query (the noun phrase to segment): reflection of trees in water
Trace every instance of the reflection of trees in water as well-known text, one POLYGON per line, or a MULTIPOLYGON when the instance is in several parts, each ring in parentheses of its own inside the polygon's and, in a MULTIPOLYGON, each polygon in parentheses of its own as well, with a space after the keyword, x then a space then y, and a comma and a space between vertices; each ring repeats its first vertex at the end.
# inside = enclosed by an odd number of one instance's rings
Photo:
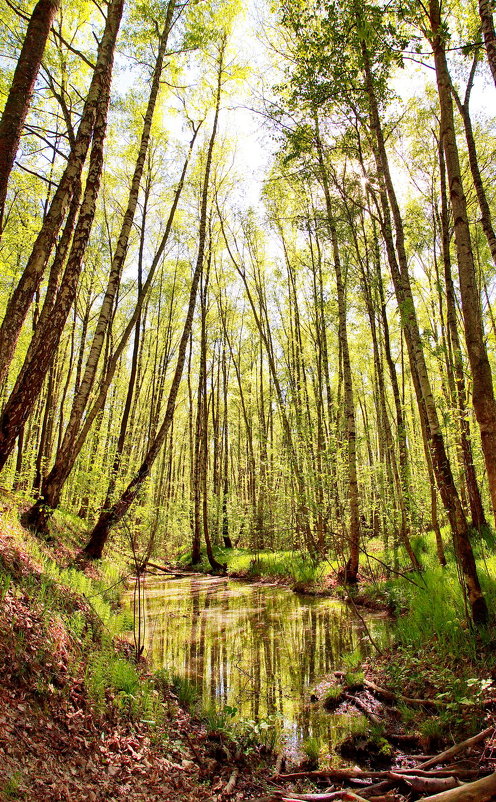
POLYGON ((328 739, 332 716, 319 714, 306 703, 309 686, 341 664, 341 656, 357 645, 359 631, 348 608, 325 600, 304 599, 284 590, 264 587, 245 587, 226 580, 204 580, 187 582, 182 580, 182 587, 168 588, 165 582, 163 595, 159 595, 156 585, 151 591, 147 603, 149 631, 155 630, 158 635, 153 644, 153 659, 156 666, 164 665, 197 681, 203 689, 204 700, 212 699, 219 705, 230 704, 237 707, 242 715, 258 720, 277 714, 287 722, 292 720, 303 738, 312 735, 328 739))

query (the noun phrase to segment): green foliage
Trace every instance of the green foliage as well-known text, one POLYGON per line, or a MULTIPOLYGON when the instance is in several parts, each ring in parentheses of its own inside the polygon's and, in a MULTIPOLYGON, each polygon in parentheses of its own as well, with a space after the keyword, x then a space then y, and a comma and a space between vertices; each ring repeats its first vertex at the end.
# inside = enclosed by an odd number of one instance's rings
MULTIPOLYGON (((400 596, 403 604, 407 606, 408 612, 397 619, 394 629, 397 640, 410 648, 420 648, 423 643, 435 638, 440 655, 461 656, 465 655, 474 656, 477 647, 475 635, 467 630, 468 623, 461 589, 456 572, 453 568, 443 568, 435 566, 423 572, 420 585, 414 585, 403 580, 396 580, 390 583, 390 589, 393 594, 400 583, 400 596)), ((496 587, 493 582, 488 582, 487 591, 489 608, 496 597, 496 587)))
POLYGON ((2 788, 0 788, 1 793, 8 799, 15 799, 19 798, 22 778, 21 772, 17 771, 9 776, 2 788))
POLYGON ((202 708, 202 717, 211 735, 227 739, 235 743, 245 754, 261 747, 270 752, 274 750, 277 742, 276 716, 269 716, 268 718, 257 721, 240 716, 236 707, 225 705, 219 709, 214 703, 210 703, 202 708))
POLYGON ((0 601, 2 601, 6 595, 10 587, 12 579, 11 575, 8 573, 0 570, 0 601))
POLYGON ((423 554, 429 554, 429 544, 426 535, 419 534, 411 538, 411 543, 413 550, 419 559, 423 554))
POLYGON ((361 665, 362 661, 362 657, 361 653, 359 649, 353 649, 355 650, 346 653, 342 655, 342 664, 344 668, 351 672, 356 671, 361 665))
MULTIPOLYGON (((284 551, 265 550, 257 551, 237 548, 229 549, 218 547, 214 549, 214 557, 221 563, 226 563, 228 567, 228 572, 245 574, 253 576, 270 576, 290 578, 298 583, 304 583, 317 582, 323 579, 330 567, 328 562, 315 562, 304 552, 288 550, 284 551)), ((206 556, 203 552, 200 565, 196 567, 200 570, 210 571, 210 567, 206 556)), ((191 551, 182 554, 179 561, 183 565, 191 565, 191 551)))
POLYGON ((411 707, 403 702, 398 702, 397 707, 400 712, 402 720, 407 724, 414 722, 418 714, 418 709, 411 707))
POLYGON ((106 692, 121 692, 128 695, 134 694, 139 684, 139 679, 135 668, 131 663, 109 651, 103 650, 94 653, 90 659, 86 675, 86 682, 90 695, 98 702, 103 702, 106 692))
POLYGON ((442 737, 444 730, 443 724, 439 717, 433 716, 427 718, 420 722, 419 728, 421 736, 430 740, 438 740, 442 737))
POLYGON ((93 653, 89 661, 85 676, 88 692, 96 707, 102 711, 106 708, 108 704, 112 704, 131 718, 145 720, 152 725, 163 719, 163 709, 160 699, 160 694, 153 681, 141 679, 134 664, 120 656, 110 649, 106 648, 93 653))
POLYGON ((317 769, 319 761, 322 745, 320 739, 312 736, 304 740, 301 747, 303 753, 306 757, 306 758, 309 765, 317 769))
POLYGON ((173 674, 171 680, 173 690, 176 695, 180 705, 187 709, 191 709, 196 703, 200 697, 200 690, 196 683, 185 677, 177 674, 173 674))
POLYGON ((323 706, 326 710, 331 711, 335 710, 340 704, 342 700, 345 689, 342 685, 334 685, 327 688, 323 696, 323 706))
POLYGON ((327 700, 334 700, 340 698, 343 692, 343 687, 339 685, 337 686, 331 686, 327 688, 324 694, 324 702, 327 700))
POLYGON ((345 685, 350 688, 357 688, 364 685, 363 684, 365 676, 363 671, 346 671, 343 680, 345 685))

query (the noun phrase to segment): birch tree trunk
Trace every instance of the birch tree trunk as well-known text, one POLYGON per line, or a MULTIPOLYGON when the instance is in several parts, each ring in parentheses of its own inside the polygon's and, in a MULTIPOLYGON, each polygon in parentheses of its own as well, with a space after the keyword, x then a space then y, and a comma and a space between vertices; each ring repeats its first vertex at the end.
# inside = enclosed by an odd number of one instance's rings
POLYGON ((492 0, 479 0, 478 5, 484 41, 488 60, 493 79, 496 87, 496 32, 494 26, 492 0))
POLYGON ((112 0, 108 8, 105 28, 98 50, 97 61, 82 113, 81 121, 60 182, 46 214, 23 273, 9 301, 0 330, 0 385, 6 375, 13 357, 18 338, 33 298, 40 285, 44 271, 77 184, 80 179, 93 134, 101 94, 104 89, 108 73, 108 65, 112 62, 115 45, 123 10, 124 0, 112 0))
POLYGON ((438 0, 429 0, 429 12, 431 31, 431 44, 434 56, 441 117, 441 134, 445 157, 451 205, 453 214, 461 298, 467 351, 472 374, 473 386, 472 400, 479 427, 491 498, 493 514, 496 519, 496 400, 494 394, 492 374, 484 338, 481 301, 474 260, 464 191, 463 186, 455 131, 451 85, 441 28, 442 24, 438 0))
POLYGON ((110 531, 125 515, 140 491, 141 487, 148 476, 168 434, 173 419, 175 406, 186 356, 186 350, 192 327, 197 292, 203 265, 205 250, 208 200, 213 151, 217 132, 222 86, 223 64, 225 43, 224 41, 219 57, 219 66, 216 95, 214 121, 209 141, 202 189, 197 258, 191 285, 187 313, 178 348, 176 366, 168 397, 164 419, 156 436, 150 446, 138 471, 121 496, 109 509, 102 512, 96 525, 90 534, 90 538, 84 549, 85 555, 91 559, 100 559, 110 531))
POLYGON ((343 371, 344 407, 347 450, 347 477, 350 518, 349 535, 349 557, 344 569, 343 578, 346 583, 356 583, 358 578, 360 539, 360 515, 357 471, 356 424, 353 388, 346 319, 346 292, 335 225, 329 184, 317 117, 315 117, 315 133, 321 180, 323 186, 326 205, 327 219, 330 234, 336 281, 338 308, 338 334, 343 371))
POLYGON ((451 526, 455 554, 459 563, 474 622, 478 624, 486 624, 488 617, 487 606, 481 589, 469 535, 468 523, 454 482, 427 370, 409 277, 402 218, 390 172, 373 80, 369 56, 366 46, 362 42, 362 50, 366 90, 369 102, 370 122, 375 142, 375 152, 379 178, 383 188, 382 197, 384 236, 394 286, 400 313, 401 324, 404 331, 420 416, 424 415, 437 485, 451 526), (390 218, 389 205, 393 216, 396 239, 394 243, 390 218))
POLYGON ((38 0, 29 21, 24 40, 0 123, 0 237, 2 232, 5 202, 9 178, 18 149, 24 123, 30 106, 36 80, 52 24, 60 4, 60 0, 38 0))
MULTIPOLYGON (((55 356, 63 329, 74 300, 95 213, 103 166, 104 145, 107 123, 107 117, 110 100, 110 90, 113 62, 113 49, 111 49, 97 111, 89 168, 82 202, 67 264, 50 312, 46 314, 43 322, 39 322, 30 344, 24 365, 0 419, 0 470, 2 469, 14 446, 15 440, 32 410, 40 392, 44 378, 55 356)), ((115 46, 120 17, 113 29, 113 42, 115 46)))

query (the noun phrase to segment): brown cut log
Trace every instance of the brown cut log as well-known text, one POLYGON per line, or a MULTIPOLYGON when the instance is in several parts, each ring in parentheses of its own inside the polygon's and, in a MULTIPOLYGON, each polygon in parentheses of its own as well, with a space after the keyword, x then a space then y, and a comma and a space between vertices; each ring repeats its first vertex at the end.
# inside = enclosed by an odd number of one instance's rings
POLYGON ((429 777, 414 775, 409 775, 399 772, 391 773, 391 779, 408 784, 414 791, 421 793, 427 793, 425 792, 436 793, 452 789, 460 786, 461 784, 457 778, 453 776, 445 777, 429 777))
POLYGON ((232 772, 229 780, 226 785, 223 793, 227 795, 232 793, 235 787, 236 783, 239 774, 239 770, 236 766, 232 772))
POLYGON ((368 709, 366 705, 359 699, 351 694, 345 692, 344 698, 352 704, 366 716, 373 724, 378 725, 382 724, 382 719, 374 713, 368 709))
POLYGON ((331 802, 334 800, 340 800, 354 802, 370 802, 348 790, 340 790, 329 793, 301 794, 292 794, 278 793, 274 796, 267 799, 272 800, 277 800, 277 802, 331 802))
POLYGON ((422 797, 418 802, 491 802, 491 800, 496 800, 496 771, 489 776, 471 783, 466 784, 459 787, 426 797, 422 797))

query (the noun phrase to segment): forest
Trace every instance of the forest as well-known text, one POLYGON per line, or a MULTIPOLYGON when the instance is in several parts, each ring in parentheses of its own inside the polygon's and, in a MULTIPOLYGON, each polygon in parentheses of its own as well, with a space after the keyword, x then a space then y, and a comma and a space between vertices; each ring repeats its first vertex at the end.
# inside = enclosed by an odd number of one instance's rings
POLYGON ((496 34, 492 0, 132 0, 0 0, 0 550, 0 800, 313 800, 470 802, 496 799, 496 351, 496 34))

